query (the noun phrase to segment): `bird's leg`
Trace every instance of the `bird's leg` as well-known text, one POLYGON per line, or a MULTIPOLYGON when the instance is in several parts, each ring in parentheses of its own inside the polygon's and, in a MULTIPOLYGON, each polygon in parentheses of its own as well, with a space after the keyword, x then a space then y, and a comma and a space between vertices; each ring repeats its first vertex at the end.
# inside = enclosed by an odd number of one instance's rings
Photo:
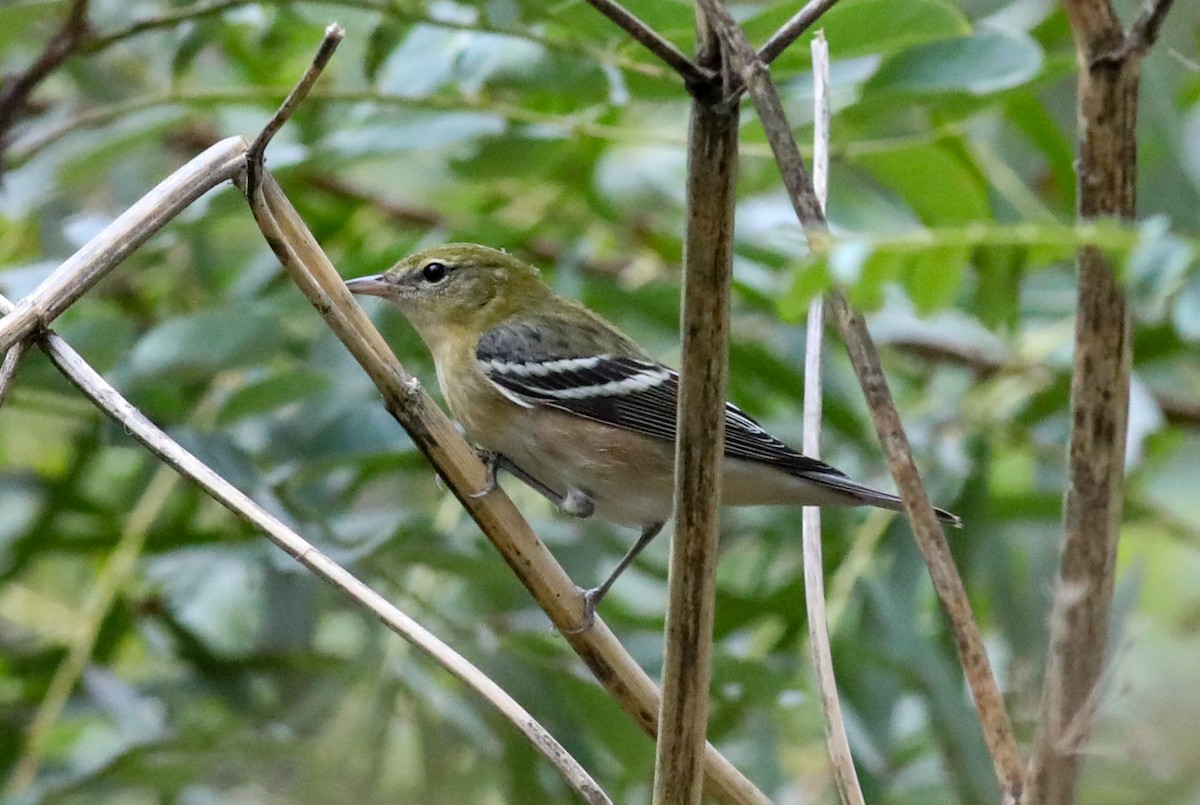
POLYGON ((566 633, 575 634, 584 632, 591 628, 594 622, 596 608, 617 579, 644 549, 661 531, 664 526, 663 521, 645 526, 641 535, 605 580, 599 586, 583 591, 584 605, 583 617, 579 627, 566 633))
POLYGON ((473 498, 484 497, 499 487, 498 474, 500 469, 507 471, 546 498, 566 514, 579 518, 588 518, 594 513, 595 503, 585 492, 570 487, 565 495, 561 495, 526 472, 505 455, 493 451, 480 450, 476 451, 487 470, 487 478, 484 488, 470 495, 473 498))

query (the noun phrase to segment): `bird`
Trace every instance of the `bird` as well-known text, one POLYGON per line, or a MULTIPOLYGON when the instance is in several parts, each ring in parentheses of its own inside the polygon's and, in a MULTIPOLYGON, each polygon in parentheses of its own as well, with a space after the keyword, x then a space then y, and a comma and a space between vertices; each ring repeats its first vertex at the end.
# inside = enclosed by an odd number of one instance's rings
MULTIPOLYGON (((592 625, 597 606, 620 575, 663 528, 673 510, 674 459, 679 373, 652 357, 621 330, 579 302, 554 292, 542 279, 537 268, 504 251, 469 243, 453 243, 416 251, 384 272, 345 281, 352 294, 380 297, 398 308, 428 347, 434 362, 438 383, 448 407, 488 466, 488 482, 476 495, 488 495, 498 486, 497 473, 502 469, 532 487, 570 516, 598 518, 640 529, 640 536, 603 582, 584 591, 583 631, 592 625)), ((721 501, 722 505, 869 506, 902 512, 901 498, 851 480, 842 471, 788 447, 733 404, 726 402, 721 501)), ((939 520, 961 527, 959 516, 935 507, 939 520)))

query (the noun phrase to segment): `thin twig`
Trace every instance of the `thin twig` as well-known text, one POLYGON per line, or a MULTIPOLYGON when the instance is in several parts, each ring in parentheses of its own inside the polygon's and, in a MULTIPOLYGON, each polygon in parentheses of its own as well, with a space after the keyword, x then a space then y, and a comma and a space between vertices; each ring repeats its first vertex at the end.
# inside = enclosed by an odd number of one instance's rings
POLYGON ((131 253, 200 196, 241 171, 246 144, 241 137, 231 137, 216 144, 188 162, 149 192, 61 265, 0 321, 0 350, 5 350, 40 327, 46 326, 131 253))
MULTIPOLYGON (((944 535, 926 495, 864 318, 853 310, 840 292, 832 291, 828 299, 864 393, 916 539, 921 550, 950 625, 963 669, 970 687, 1004 802, 1015 802, 1022 789, 1024 776, 1019 750, 968 599, 944 535)), ((732 60, 753 100, 779 166, 786 188, 814 255, 826 251, 829 237, 826 221, 769 73, 724 5, 717 0, 697 0, 713 21, 732 60)))
POLYGON ((1145 0, 1129 30, 1122 39, 1121 43, 1115 50, 1100 56, 1093 63, 1094 67, 1100 62, 1115 64, 1131 58, 1138 59, 1144 56, 1157 41, 1163 24, 1175 0, 1145 0))
POLYGON ((0 366, 0 406, 3 405, 14 378, 17 367, 27 348, 29 342, 22 340, 13 345, 8 349, 0 366))
POLYGON ((808 30, 835 4, 838 0, 811 0, 770 37, 758 52, 758 56, 762 63, 769 65, 793 43, 808 30))
MULTIPOLYGON (((563 568, 535 535, 502 489, 481 498, 471 494, 483 486, 487 475, 476 454, 412 375, 405 370, 348 291, 332 264, 269 172, 265 170, 259 192, 250 205, 268 242, 302 292, 376 384, 387 408, 426 456, 467 511, 583 661, 623 709, 652 737, 658 730, 659 693, 652 680, 621 645, 599 616, 588 631, 577 631, 583 611, 582 596, 563 568)), ((710 744, 705 751, 706 792, 724 803, 768 803, 767 798, 710 744)))
MULTIPOLYGON (((682 361, 678 402, 674 490, 675 527, 671 544, 662 682, 663 694, 657 745, 653 797, 654 805, 699 805, 702 793, 702 763, 708 715, 718 547, 722 457, 724 450, 729 324, 736 190, 739 108, 735 105, 711 105, 698 98, 691 103, 686 192, 687 201, 681 319, 682 361)), ((714 69, 721 69, 720 43, 703 15, 697 15, 697 64, 714 69)))
MULTIPOLYGON (((73 348, 50 330, 38 336, 38 345, 67 378, 97 406, 170 467, 191 480, 230 511, 265 533, 273 542, 306 567, 351 597, 358 605, 375 615, 390 629, 407 640, 502 712, 560 771, 587 802, 599 804, 611 802, 587 773, 540 724, 500 687, 445 644, 289 528, 160 430, 85 362, 73 348)), ((14 306, 0 295, 0 312, 10 312, 14 306)))
POLYGON ((4 161, 4 152, 10 140, 10 130, 27 111, 28 98, 37 86, 72 55, 87 33, 88 0, 73 0, 65 20, 32 65, 18 75, 3 78, 0 82, 0 168, 4 161))
MULTIPOLYGON (((848 740, 835 676, 826 607, 821 539, 821 513, 817 506, 806 506, 802 513, 802 538, 806 612, 810 642, 825 722, 827 743, 834 779, 842 801, 847 805, 865 805, 848 740)), ((822 300, 818 295, 809 305, 805 350, 803 422, 803 454, 819 460, 822 413, 821 361, 824 321, 822 300)), ((819 30, 811 43, 814 87, 814 154, 813 169, 814 191, 823 209, 826 203, 829 154, 829 50, 823 35, 819 30)))
POLYGON ((307 70, 290 92, 274 115, 269 120, 252 143, 246 155, 246 180, 247 194, 252 195, 257 190, 259 178, 265 159, 265 149, 275 135, 291 117, 318 79, 345 35, 344 27, 332 22, 325 30, 322 41, 307 70))
POLYGON ((687 87, 694 87, 711 82, 716 77, 716 72, 700 65, 687 58, 682 52, 643 21, 614 0, 587 0, 587 2, 679 74, 687 87))

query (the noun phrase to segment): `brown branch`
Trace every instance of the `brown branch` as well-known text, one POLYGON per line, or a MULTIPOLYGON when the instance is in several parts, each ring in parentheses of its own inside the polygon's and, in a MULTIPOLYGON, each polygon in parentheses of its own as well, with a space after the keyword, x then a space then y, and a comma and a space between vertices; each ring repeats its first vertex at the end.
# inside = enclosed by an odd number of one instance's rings
POLYGON ((686 57, 681 51, 655 31, 647 24, 614 0, 586 0, 589 4, 628 34, 680 75, 689 89, 711 83, 717 73, 710 68, 699 65, 686 57))
POLYGON ((19 74, 6 77, 0 87, 0 171, 4 161, 4 153, 9 143, 11 129, 28 110, 29 97, 37 86, 72 55, 86 36, 88 30, 87 13, 89 0, 73 0, 66 17, 59 29, 51 38, 35 62, 19 74))
POLYGON ((810 0, 807 4, 770 37, 758 52, 758 57, 763 64, 769 65, 793 43, 816 23, 821 16, 835 4, 838 0, 810 0))
POLYGON ((1124 36, 1119 46, 1112 51, 1099 57, 1093 62, 1093 66, 1106 62, 1110 64, 1143 57, 1157 41, 1163 24, 1175 0, 1146 0, 1128 31, 1124 36))
MULTIPOLYGON (((1079 249, 1076 325, 1071 390, 1071 426, 1068 449, 1068 486, 1064 510, 1064 536, 1051 616, 1047 663, 1024 803, 1074 803, 1098 688, 1103 680, 1124 490, 1124 465, 1132 358, 1128 304, 1113 267, 1104 251, 1090 246, 1079 249)), ((1101 218, 1133 219, 1136 214, 1137 113, 1141 55, 1156 37, 1171 1, 1147 3, 1128 35, 1122 31, 1108 0, 1065 0, 1065 10, 1075 38, 1079 72, 1077 84, 1077 218, 1083 222, 1101 218)))
POLYGON ((315 84, 345 35, 345 30, 335 22, 326 27, 320 46, 305 73, 292 89, 279 108, 266 124, 252 143, 246 155, 246 192, 248 196, 253 196, 258 186, 259 173, 263 167, 266 147, 295 111, 315 84))
MULTIPOLYGON (((1012 728, 961 580, 942 531, 925 492, 865 321, 854 311, 839 291, 830 292, 830 304, 865 396, 917 542, 923 554, 955 640, 959 658, 969 684, 1004 802, 1015 802, 1023 788, 1023 771, 1012 728)), ((733 64, 741 75, 754 103, 776 159, 790 200, 804 229, 811 253, 825 252, 829 238, 826 221, 769 73, 724 5, 717 0, 698 0, 720 35, 733 64)))
MULTIPOLYGON (((738 106, 732 105, 711 106, 698 98, 693 100, 689 127, 682 316, 682 361, 678 402, 674 502, 676 522, 671 545, 662 683, 663 692, 657 745, 653 801, 655 805, 700 805, 702 790, 702 764, 708 714, 721 488, 721 461, 724 449, 729 323, 738 150, 738 106)), ((721 69, 720 44, 702 14, 697 16, 697 63, 711 69, 721 69)))
POLYGON ((0 366, 0 406, 3 406, 20 361, 27 349, 28 341, 19 341, 8 349, 0 366))

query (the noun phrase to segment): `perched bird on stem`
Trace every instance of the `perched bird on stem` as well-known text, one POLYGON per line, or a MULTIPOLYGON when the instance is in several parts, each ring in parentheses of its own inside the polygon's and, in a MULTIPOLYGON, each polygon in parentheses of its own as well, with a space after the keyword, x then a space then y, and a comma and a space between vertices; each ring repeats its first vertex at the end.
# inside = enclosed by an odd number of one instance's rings
MULTIPOLYGON (((537 269, 503 252, 474 244, 450 244, 417 252, 383 273, 347 281, 352 293, 382 297, 398 307, 430 348, 444 398, 469 437, 484 449, 491 480, 480 496, 495 489, 497 469, 506 469, 575 517, 597 516, 642 530, 641 536, 602 584, 585 591, 584 630, 590 626, 596 607, 616 579, 662 528, 672 512, 678 373, 656 361, 616 327, 576 301, 560 296, 543 283, 537 269)), ((723 505, 872 506, 901 512, 901 499, 853 481, 834 468, 791 449, 730 403, 726 403, 722 501, 723 505)), ((960 526, 957 515, 937 509, 941 521, 960 526)))

